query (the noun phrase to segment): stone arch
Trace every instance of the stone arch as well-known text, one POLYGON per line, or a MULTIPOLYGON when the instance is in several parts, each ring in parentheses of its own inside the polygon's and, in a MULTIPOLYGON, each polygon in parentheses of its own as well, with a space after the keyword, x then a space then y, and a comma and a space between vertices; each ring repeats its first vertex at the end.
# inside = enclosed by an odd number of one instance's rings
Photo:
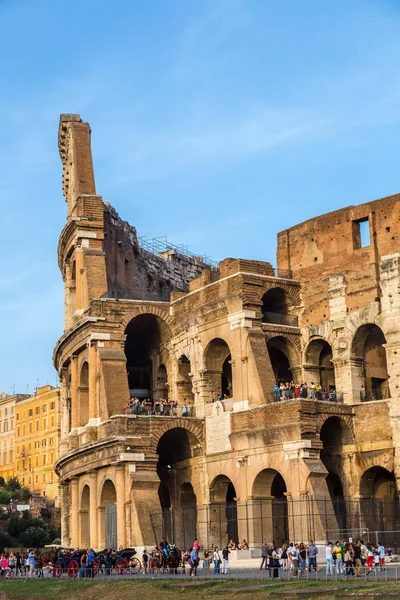
POLYGON ((300 297, 300 286, 291 285, 286 282, 281 280, 279 283, 275 281, 270 281, 266 282, 262 287, 258 289, 256 297, 256 302, 262 305, 262 300, 264 295, 268 292, 273 289, 279 288, 283 290, 289 302, 291 307, 297 307, 301 304, 300 297))
POLYGON ((365 527, 372 531, 395 531, 398 529, 400 520, 399 507, 399 493, 394 472, 390 472, 382 466, 374 466, 363 472, 360 481, 360 510, 364 523, 365 527))
POLYGON ((267 336, 267 347, 271 365, 277 384, 289 382, 297 378, 292 371, 299 367, 300 361, 300 357, 298 349, 291 339, 289 337, 281 335, 267 336))
POLYGON ((192 383, 192 379, 191 362, 186 354, 181 354, 177 361, 178 368, 177 383, 177 400, 180 405, 185 404, 193 405, 194 401, 194 397, 192 383))
POLYGON ((262 322, 281 325, 298 326, 298 318, 294 311, 296 310, 296 305, 293 301, 293 297, 284 286, 277 286, 275 287, 271 287, 265 292, 261 298, 261 302, 262 322))
POLYGON ((157 368, 168 359, 166 345, 171 338, 172 334, 169 324, 156 314, 144 310, 132 317, 125 328, 125 344, 124 348, 126 359, 126 365, 130 395, 142 398, 150 397, 154 399, 157 391, 157 368))
POLYGON ((307 380, 309 380, 320 384, 322 390, 330 391, 335 389, 335 375, 333 361, 333 352, 331 344, 325 339, 321 337, 314 337, 309 341, 304 354, 305 360, 304 369, 307 374, 307 380))
POLYGON ((280 545, 288 540, 289 534, 287 495, 287 488, 286 483, 280 472, 271 468, 266 468, 259 472, 254 479, 252 487, 252 511, 253 515, 252 524, 252 543, 259 545, 267 540, 275 544, 280 545))
POLYGON ((185 429, 193 435, 201 446, 204 446, 205 441, 204 426, 202 421, 180 417, 173 420, 173 425, 170 420, 166 421, 163 419, 154 419, 152 423, 152 428, 151 432, 152 440, 152 446, 156 448, 162 436, 169 430, 178 428, 185 429))
POLYGON ((336 519, 340 530, 346 529, 347 521, 347 510, 344 489, 349 489, 350 483, 348 480, 349 474, 345 472, 344 465, 344 446, 348 446, 354 444, 354 434, 352 428, 344 418, 337 416, 330 416, 324 420, 320 430, 320 439, 323 446, 320 453, 321 460, 328 472, 326 478, 326 482, 335 513, 336 519))
POLYGON ((232 357, 230 348, 227 342, 222 337, 214 337, 207 345, 203 352, 205 371, 203 377, 207 387, 208 402, 212 402, 217 398, 226 396, 233 397, 234 393, 233 387, 232 366, 232 357))
POLYGON ((354 333, 351 345, 351 354, 359 363, 359 374, 361 393, 361 400, 377 400, 389 397, 389 392, 387 363, 385 346, 386 342, 385 336, 381 328, 376 323, 363 323, 354 333))
POLYGON ((146 314, 152 315, 156 317, 162 321, 168 327, 168 331, 171 332, 173 328, 172 325, 173 320, 168 311, 164 308, 154 304, 147 303, 142 305, 134 307, 134 310, 128 312, 123 318, 121 322, 121 326, 124 331, 132 320, 138 316, 146 314))
POLYGON ((115 549, 118 547, 117 534, 117 509, 116 505, 117 499, 117 490, 114 482, 110 477, 105 476, 101 485, 99 513, 100 543, 100 547, 105 547, 115 549))
POLYGON ((220 474, 214 478, 210 485, 209 491, 210 495, 210 526, 211 546, 224 547, 231 538, 238 543, 238 526, 236 489, 231 479, 224 474, 220 474))
POLYGON ((318 415, 317 419, 317 423, 316 432, 320 435, 322 427, 323 427, 324 423, 333 417, 335 417, 343 421, 349 429, 353 440, 355 439, 354 426, 353 419, 352 415, 348 414, 343 414, 340 409, 334 410, 334 408, 329 411, 329 416, 325 413, 318 415))

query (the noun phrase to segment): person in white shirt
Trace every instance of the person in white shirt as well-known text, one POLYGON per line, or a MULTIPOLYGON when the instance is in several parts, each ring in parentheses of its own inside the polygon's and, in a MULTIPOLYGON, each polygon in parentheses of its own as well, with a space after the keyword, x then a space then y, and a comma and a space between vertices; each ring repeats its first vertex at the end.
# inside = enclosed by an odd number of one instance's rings
POLYGON ((329 577, 333 575, 333 556, 332 554, 333 544, 332 542, 328 542, 325 548, 326 554, 326 573, 329 577))
POLYGON ((220 573, 221 557, 218 547, 215 547, 215 550, 213 554, 214 568, 214 574, 218 574, 220 573))

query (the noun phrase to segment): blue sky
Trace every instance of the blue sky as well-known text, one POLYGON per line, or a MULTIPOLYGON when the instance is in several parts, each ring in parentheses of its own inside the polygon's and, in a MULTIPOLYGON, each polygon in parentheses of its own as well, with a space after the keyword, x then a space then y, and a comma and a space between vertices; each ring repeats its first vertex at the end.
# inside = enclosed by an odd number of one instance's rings
POLYGON ((0 49, 2 58, 0 106, 0 198, 1 208, 0 265, 0 391, 32 392, 36 384, 56 383, 51 360, 52 350, 63 329, 63 288, 56 257, 57 239, 65 221, 65 204, 61 190, 61 166, 57 146, 58 117, 61 112, 76 112, 91 124, 97 191, 144 236, 162 236, 218 260, 230 255, 275 262, 276 232, 318 214, 399 192, 400 86, 400 3, 396 0, 279 0, 79 0, 0 0, 0 49))

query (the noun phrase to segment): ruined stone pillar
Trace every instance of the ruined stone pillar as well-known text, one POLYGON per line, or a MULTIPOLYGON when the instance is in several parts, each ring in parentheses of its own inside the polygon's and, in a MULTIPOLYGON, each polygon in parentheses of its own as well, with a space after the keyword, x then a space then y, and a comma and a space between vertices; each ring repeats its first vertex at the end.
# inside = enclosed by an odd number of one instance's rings
POLYGON ((118 547, 125 547, 126 543, 126 536, 125 507, 125 467, 117 467, 116 470, 116 477, 117 519, 117 535, 118 547))
POLYGON ((71 525, 71 545, 76 548, 79 547, 79 484, 79 480, 77 477, 73 477, 70 482, 71 506, 71 517, 70 521, 71 525))
MULTIPOLYGON (((91 478, 90 487, 90 546, 95 549, 99 549, 98 538, 98 532, 99 528, 98 524, 97 487, 97 473, 95 472, 90 474, 90 480, 91 478)), ((102 548, 105 546, 100 547, 102 548)))

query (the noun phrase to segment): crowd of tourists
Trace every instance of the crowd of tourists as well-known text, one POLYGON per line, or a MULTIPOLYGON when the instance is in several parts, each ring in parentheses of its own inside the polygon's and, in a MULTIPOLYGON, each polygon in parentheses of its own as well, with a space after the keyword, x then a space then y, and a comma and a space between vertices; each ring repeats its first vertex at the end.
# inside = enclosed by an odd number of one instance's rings
POLYGON ((124 410, 124 414, 131 415, 162 416, 178 416, 187 417, 194 416, 194 407, 185 401, 181 406, 176 400, 169 400, 162 398, 154 401, 150 398, 141 399, 135 397, 130 399, 123 408, 124 410))
POLYGON ((295 399, 307 399, 316 400, 337 401, 336 390, 333 388, 328 389, 323 387, 318 383, 311 382, 310 384, 305 383, 297 383, 293 382, 279 383, 281 384, 276 383, 273 388, 273 396, 275 401, 279 401, 295 399))
POLYGON ((34 549, 30 549, 29 552, 22 552, 24 553, 16 552, 4 553, 0 555, 0 574, 1 578, 12 578, 18 576, 31 576, 35 575, 38 577, 43 577, 46 566, 41 560, 40 553, 35 551, 34 549))

